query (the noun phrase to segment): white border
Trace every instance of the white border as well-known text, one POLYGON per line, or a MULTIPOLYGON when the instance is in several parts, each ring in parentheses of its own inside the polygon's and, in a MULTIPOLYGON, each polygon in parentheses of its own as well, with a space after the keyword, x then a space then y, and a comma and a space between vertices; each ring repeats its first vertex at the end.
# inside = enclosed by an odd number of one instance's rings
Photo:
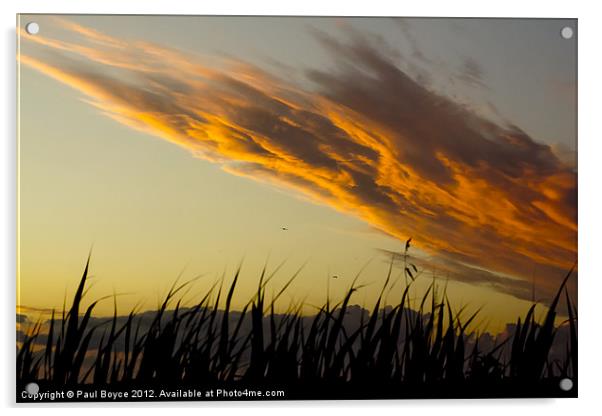
POLYGON ((537 2, 506 0, 495 3, 480 1, 424 1, 417 2, 374 0, 352 3, 348 0, 306 0, 295 2, 252 0, 224 0, 212 2, 197 2, 182 0, 145 1, 101 0, 90 2, 28 0, 16 1, 0 1, 2 29, 2 66, 1 126, 5 128, 0 155, 1 231, 0 264, 2 268, 2 308, 0 354, 0 403, 9 410, 35 414, 82 412, 105 415, 108 407, 133 407, 137 405, 111 404, 87 405, 85 411, 75 406, 14 407, 14 313, 15 298, 16 132, 15 13, 83 13, 162 14, 339 15, 517 17, 564 17, 579 18, 578 38, 579 42, 579 280, 580 355, 579 400, 481 400, 326 402, 145 404, 143 412, 151 414, 163 414, 166 406, 177 407, 176 412, 193 411, 240 414, 286 413, 292 415, 320 411, 326 413, 341 412, 363 415, 374 407, 377 412, 396 414, 403 410, 409 413, 459 415, 475 414, 506 415, 510 412, 535 411, 549 415, 594 414, 600 409, 598 389, 602 359, 601 312, 602 291, 601 283, 602 233, 599 216, 602 212, 601 196, 602 136, 599 129, 602 92, 600 86, 601 63, 600 30, 602 16, 596 2, 555 1, 537 2))

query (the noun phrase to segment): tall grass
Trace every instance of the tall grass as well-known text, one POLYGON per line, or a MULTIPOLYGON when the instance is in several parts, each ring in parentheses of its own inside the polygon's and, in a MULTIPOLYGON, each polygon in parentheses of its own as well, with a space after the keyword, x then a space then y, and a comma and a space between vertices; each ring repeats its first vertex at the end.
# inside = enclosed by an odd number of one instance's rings
POLYGON ((374 392, 373 397, 402 397, 409 395, 424 397, 454 396, 462 389, 469 389, 463 396, 516 395, 510 386, 527 387, 526 396, 562 377, 577 378, 577 311, 566 290, 566 283, 573 271, 568 272, 541 323, 536 322, 534 304, 523 319, 518 318, 514 334, 493 346, 482 348, 480 336, 467 330, 479 311, 465 317, 462 309, 455 313, 445 293, 439 293, 434 281, 419 302, 411 301, 410 292, 419 273, 415 266, 407 263, 407 243, 404 270, 406 283, 398 293, 391 290, 391 268, 379 296, 369 312, 352 313, 350 303, 353 296, 361 287, 354 279, 341 302, 332 304, 330 299, 311 316, 301 314, 300 306, 293 306, 284 314, 275 313, 275 302, 284 293, 295 278, 297 273, 270 299, 266 299, 266 287, 276 272, 268 275, 265 268, 259 278, 256 293, 239 312, 231 309, 240 273, 240 267, 228 288, 215 285, 206 292, 194 307, 181 307, 182 295, 192 282, 174 283, 162 303, 145 324, 134 310, 126 317, 118 317, 116 307, 112 318, 92 324, 91 315, 98 301, 82 309, 88 274, 88 260, 69 309, 65 307, 58 318, 54 312, 47 325, 47 339, 43 342, 42 322, 36 323, 18 344, 17 377, 19 384, 34 381, 55 385, 92 383, 96 385, 197 385, 211 383, 255 385, 284 385, 303 392, 299 397, 339 397, 336 392, 374 392), (555 324, 559 300, 564 293, 568 310, 569 337, 564 360, 552 360, 549 355, 558 328, 555 324), (396 296, 394 307, 383 307, 385 296, 396 296))

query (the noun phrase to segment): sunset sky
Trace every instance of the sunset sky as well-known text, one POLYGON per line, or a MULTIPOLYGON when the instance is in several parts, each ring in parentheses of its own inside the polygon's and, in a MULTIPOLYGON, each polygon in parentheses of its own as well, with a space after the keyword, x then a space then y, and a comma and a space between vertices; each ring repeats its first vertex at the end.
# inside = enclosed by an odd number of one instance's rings
MULTIPOLYGON (((352 303, 369 304, 379 292, 391 259, 411 236, 415 261, 425 272, 416 287, 424 289, 435 275, 441 279, 453 304, 480 307, 494 329, 524 312, 531 302, 534 281, 536 299, 546 302, 577 258, 576 40, 560 37, 562 26, 577 27, 574 20, 181 17, 169 16, 19 16, 19 299, 22 310, 61 308, 65 295, 72 293, 91 249, 92 298, 119 293, 120 313, 133 307, 152 308, 181 272, 186 279, 201 275, 189 297, 208 288, 224 274, 228 282, 242 260, 238 307, 251 296, 266 260, 270 271, 286 260, 273 282, 275 292, 303 265, 303 269, 281 303, 323 304, 328 284, 332 298, 340 298, 363 266, 360 282, 367 284, 352 303), (38 35, 28 35, 23 29, 32 20, 41 25, 38 35)), ((112 313, 111 300, 99 304, 98 313, 112 313)))

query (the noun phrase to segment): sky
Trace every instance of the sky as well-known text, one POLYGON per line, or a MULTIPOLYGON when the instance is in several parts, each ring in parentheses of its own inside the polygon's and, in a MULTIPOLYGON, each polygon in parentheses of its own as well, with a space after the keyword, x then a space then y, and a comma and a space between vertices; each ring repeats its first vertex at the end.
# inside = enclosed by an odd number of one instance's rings
MULTIPOLYGON (((272 283, 275 292, 299 269, 299 275, 281 301, 283 307, 295 301, 318 306, 329 296, 341 298, 358 272, 365 287, 355 296, 355 303, 369 305, 377 296, 392 259, 395 277, 401 282, 404 242, 411 237, 411 258, 424 273, 414 284, 424 291, 433 276, 446 286, 451 302, 482 309, 494 328, 515 319, 534 299, 546 303, 577 258, 576 73, 576 41, 559 36, 563 26, 577 27, 574 20, 479 19, 114 16, 19 16, 19 217, 18 306, 31 311, 59 308, 73 290, 91 250, 92 298, 118 293, 123 314, 133 307, 152 308, 177 277, 198 278, 190 297, 202 292, 223 276, 229 281, 240 264, 242 271, 236 299, 238 308, 252 295, 264 264, 271 271, 284 261, 272 283), (41 26, 39 34, 29 35, 22 29, 33 20, 41 26)), ((112 313, 113 302, 100 302, 98 313, 112 313)))

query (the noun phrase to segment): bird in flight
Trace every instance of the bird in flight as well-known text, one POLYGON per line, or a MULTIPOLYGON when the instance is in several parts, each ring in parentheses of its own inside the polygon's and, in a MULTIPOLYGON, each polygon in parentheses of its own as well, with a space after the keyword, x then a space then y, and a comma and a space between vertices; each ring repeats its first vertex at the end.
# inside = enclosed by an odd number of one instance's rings
POLYGON ((281 227, 281 230, 287 231, 289 229, 286 227, 281 227))
POLYGON ((334 279, 338 279, 339 276, 337 275, 333 275, 332 278, 334 279))

